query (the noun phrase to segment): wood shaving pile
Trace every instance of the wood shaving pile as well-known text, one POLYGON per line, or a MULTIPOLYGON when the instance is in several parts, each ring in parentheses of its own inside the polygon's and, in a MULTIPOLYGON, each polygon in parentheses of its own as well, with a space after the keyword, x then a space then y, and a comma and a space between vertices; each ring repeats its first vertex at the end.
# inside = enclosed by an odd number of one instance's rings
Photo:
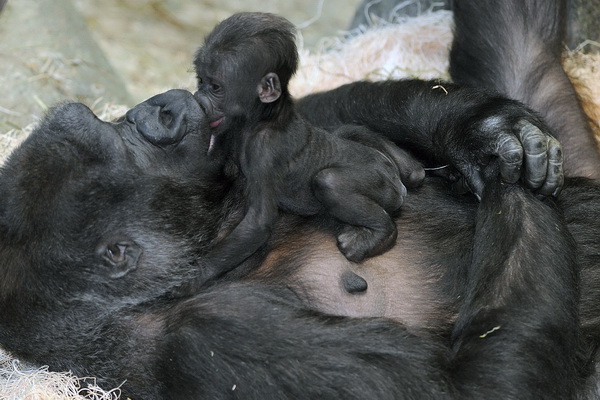
POLYGON ((62 373, 49 371, 47 367, 36 367, 19 362, 0 348, 0 399, 7 400, 118 400, 121 392, 118 388, 108 391, 102 389, 96 385, 94 380, 89 378, 78 378, 67 372, 62 373))
POLYGON ((356 80, 376 80, 411 78, 432 79, 437 78, 448 79, 448 54, 452 36, 452 14, 448 11, 437 11, 427 13, 415 18, 406 18, 399 24, 389 23, 375 26, 363 32, 359 31, 349 34, 347 38, 326 38, 321 41, 316 52, 312 53, 305 49, 300 49, 300 68, 290 83, 290 91, 296 98, 318 91, 328 90, 356 80))

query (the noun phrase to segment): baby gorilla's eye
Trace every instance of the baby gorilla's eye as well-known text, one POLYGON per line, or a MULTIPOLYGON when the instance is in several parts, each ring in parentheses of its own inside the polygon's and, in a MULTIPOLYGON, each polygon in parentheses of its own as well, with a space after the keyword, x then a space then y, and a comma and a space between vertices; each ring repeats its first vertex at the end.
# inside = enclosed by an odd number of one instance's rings
POLYGON ((210 85, 212 86, 211 87, 212 91, 216 92, 220 91, 221 87, 220 85, 214 83, 210 85))

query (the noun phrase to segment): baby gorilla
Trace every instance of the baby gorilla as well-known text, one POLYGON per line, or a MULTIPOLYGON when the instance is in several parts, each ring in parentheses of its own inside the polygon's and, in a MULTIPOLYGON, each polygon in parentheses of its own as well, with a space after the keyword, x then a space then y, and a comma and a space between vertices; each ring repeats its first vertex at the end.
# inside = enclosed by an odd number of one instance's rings
POLYGON ((295 27, 286 19, 267 13, 239 13, 221 22, 206 38, 204 46, 198 50, 194 63, 198 80, 197 99, 208 116, 212 133, 208 150, 209 154, 225 152, 237 165, 245 179, 246 214, 233 231, 213 248, 207 259, 205 280, 231 270, 266 242, 280 209, 303 216, 327 213, 343 223, 337 234, 338 247, 347 259, 356 262, 384 252, 394 244, 397 236, 397 228, 389 214, 400 207, 407 192, 403 182, 410 186, 419 185, 424 177, 424 170, 414 159, 391 143, 373 134, 365 128, 353 126, 342 127, 332 134, 312 126, 297 113, 288 89, 288 82, 297 69, 298 56, 295 40, 295 27))

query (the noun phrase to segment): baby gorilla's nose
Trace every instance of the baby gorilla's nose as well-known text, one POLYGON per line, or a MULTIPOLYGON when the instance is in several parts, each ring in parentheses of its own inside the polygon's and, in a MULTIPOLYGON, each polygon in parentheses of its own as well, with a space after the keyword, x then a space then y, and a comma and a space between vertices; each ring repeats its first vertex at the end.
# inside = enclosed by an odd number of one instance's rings
POLYGON ((187 133, 198 128, 200 111, 199 105, 190 93, 184 90, 171 90, 153 97, 138 105, 126 113, 126 120, 135 125, 138 132, 147 140, 151 143, 160 146, 166 146, 179 143, 187 133))

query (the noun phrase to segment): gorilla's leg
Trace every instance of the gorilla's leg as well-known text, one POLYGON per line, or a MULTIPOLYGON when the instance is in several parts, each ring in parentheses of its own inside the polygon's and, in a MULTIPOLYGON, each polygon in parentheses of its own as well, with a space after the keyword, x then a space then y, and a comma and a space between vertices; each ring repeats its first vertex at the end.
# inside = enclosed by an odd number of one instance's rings
POLYGON ((501 393, 503 398, 572 398, 576 385, 575 364, 578 340, 577 299, 578 278, 574 243, 564 222, 554 206, 536 200, 532 194, 518 185, 510 185, 487 180, 478 212, 472 263, 467 275, 465 299, 453 332, 453 346, 456 352, 452 369, 457 372, 452 378, 462 398, 492 398, 501 393))

